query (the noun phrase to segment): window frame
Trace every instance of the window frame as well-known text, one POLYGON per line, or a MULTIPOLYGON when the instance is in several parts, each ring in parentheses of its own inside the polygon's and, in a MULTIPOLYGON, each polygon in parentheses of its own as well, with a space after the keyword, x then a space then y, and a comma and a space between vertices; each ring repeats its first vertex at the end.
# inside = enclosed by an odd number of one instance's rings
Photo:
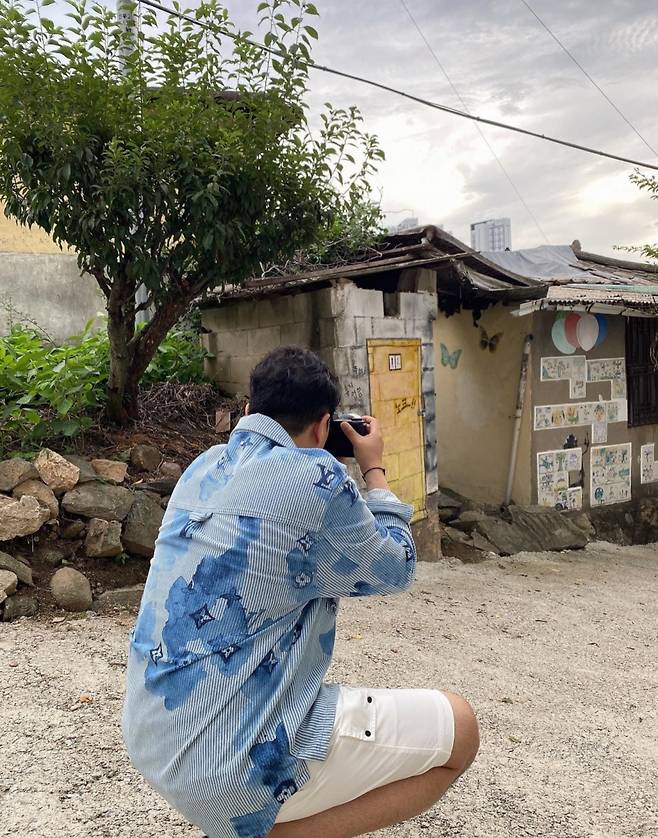
POLYGON ((625 333, 628 422, 629 428, 658 424, 658 343, 658 319, 651 317, 626 317, 625 333))

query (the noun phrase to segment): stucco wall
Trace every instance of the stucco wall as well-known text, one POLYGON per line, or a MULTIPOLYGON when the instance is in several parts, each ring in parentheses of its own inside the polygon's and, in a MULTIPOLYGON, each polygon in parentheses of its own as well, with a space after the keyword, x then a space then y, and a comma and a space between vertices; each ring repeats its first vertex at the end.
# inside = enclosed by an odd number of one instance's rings
POLYGON ((74 255, 58 252, 53 254, 39 253, 18 253, 0 252, 0 334, 7 334, 11 317, 7 309, 8 305, 17 311, 16 319, 20 320, 23 313, 35 321, 56 341, 61 341, 81 331, 87 321, 100 312, 105 312, 105 299, 93 277, 81 275, 74 255))
POLYGON ((15 253, 39 253, 60 254, 60 249, 45 232, 36 227, 28 228, 19 225, 11 219, 7 218, 4 213, 4 206, 0 203, 0 253, 10 252, 15 253))
MULTIPOLYGON (((553 342, 551 332, 557 315, 550 312, 542 312, 535 315, 535 351, 533 361, 533 392, 535 405, 577 405, 582 402, 610 401, 612 394, 610 381, 587 382, 584 396, 570 399, 569 381, 541 381, 541 357, 571 357, 560 352, 553 342)), ((593 431, 591 424, 538 430, 533 430, 532 469, 533 503, 538 499, 537 453, 562 449, 569 434, 573 434, 583 451, 583 508, 591 506, 591 451, 593 431)), ((643 444, 658 443, 658 428, 655 424, 631 429, 625 421, 607 423, 607 440, 599 445, 611 446, 631 442, 632 490, 632 499, 642 496, 658 496, 658 483, 642 484, 640 478, 640 449, 643 444)), ((573 355, 585 355, 588 361, 601 359, 625 357, 625 318, 618 316, 606 316, 607 334, 598 347, 586 352, 579 347, 573 355)), ((572 481, 578 476, 572 473, 572 481)))
MULTIPOLYGON (((504 499, 511 451, 516 400, 524 338, 532 329, 531 317, 517 318, 511 315, 512 309, 499 305, 485 311, 475 328, 471 311, 463 311, 448 318, 440 312, 434 326, 434 345, 437 386, 438 450, 438 470, 441 485, 476 501, 499 505, 504 499), (494 352, 481 348, 482 328, 489 337, 501 334, 494 352)), ((532 484, 530 470, 532 381, 529 375, 512 499, 519 504, 529 504, 532 484)))

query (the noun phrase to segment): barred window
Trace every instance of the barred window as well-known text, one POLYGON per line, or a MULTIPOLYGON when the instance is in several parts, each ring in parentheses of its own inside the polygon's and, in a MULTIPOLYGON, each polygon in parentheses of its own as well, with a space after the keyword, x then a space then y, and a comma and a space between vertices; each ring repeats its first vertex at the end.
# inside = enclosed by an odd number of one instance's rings
POLYGON ((626 319, 626 361, 628 404, 628 426, 633 427, 651 424, 658 424, 658 369, 657 322, 655 318, 631 317, 626 319))

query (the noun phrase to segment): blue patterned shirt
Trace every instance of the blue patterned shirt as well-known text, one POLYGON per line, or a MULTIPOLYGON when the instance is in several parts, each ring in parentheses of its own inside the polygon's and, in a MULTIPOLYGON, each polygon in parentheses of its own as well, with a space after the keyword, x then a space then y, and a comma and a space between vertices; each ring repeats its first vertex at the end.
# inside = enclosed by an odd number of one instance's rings
POLYGON ((343 466, 325 450, 299 448, 276 420, 257 414, 241 419, 226 445, 212 447, 193 462, 176 485, 163 520, 130 647, 123 729, 126 746, 134 765, 160 794, 211 838, 264 838, 271 830, 281 805, 309 779, 305 759, 325 759, 334 723, 338 686, 323 681, 332 657, 339 597, 395 593, 408 588, 414 577, 416 554, 408 523, 412 510, 388 491, 374 490, 364 500, 343 466))

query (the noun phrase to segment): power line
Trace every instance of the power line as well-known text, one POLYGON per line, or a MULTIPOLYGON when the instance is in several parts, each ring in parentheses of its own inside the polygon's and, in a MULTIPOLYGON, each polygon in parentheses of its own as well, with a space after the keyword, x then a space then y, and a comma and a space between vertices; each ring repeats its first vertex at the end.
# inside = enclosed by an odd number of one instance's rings
MULTIPOLYGON (((546 243, 551 243, 535 215, 526 202, 516 184, 510 175, 480 126, 475 122, 475 128, 505 176, 517 197, 546 243)), ((401 4, 439 68, 445 77, 453 92, 465 112, 470 114, 470 111, 437 54, 425 35, 405 0, 400 0, 401 4)))
POLYGON ((658 153, 610 97, 576 58, 526 0, 520 0, 524 6, 528 9, 538 22, 598 91, 617 113, 627 124, 651 152, 658 157, 658 153))
MULTIPOLYGON (((308 67, 313 70, 323 72, 373 87, 448 114, 480 123, 507 130, 605 158, 652 170, 658 171, 658 165, 645 162, 589 147, 582 144, 560 139, 506 123, 465 112, 409 93, 374 80, 352 74, 324 65, 309 60, 308 67)), ((240 40, 251 46, 279 57, 287 57, 282 53, 253 40, 243 38, 238 34, 201 22, 190 16, 167 7, 154 0, 141 0, 142 4, 162 11, 185 20, 203 28, 216 31, 233 40, 240 40)))

